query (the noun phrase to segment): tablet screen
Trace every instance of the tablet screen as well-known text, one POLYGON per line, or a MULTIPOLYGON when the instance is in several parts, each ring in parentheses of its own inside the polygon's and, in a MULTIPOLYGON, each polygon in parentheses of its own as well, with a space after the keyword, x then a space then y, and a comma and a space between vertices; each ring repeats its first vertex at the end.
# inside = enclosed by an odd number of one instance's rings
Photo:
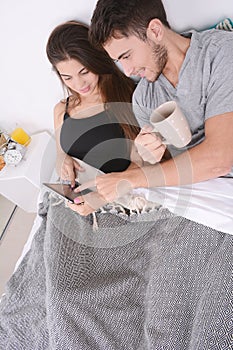
MULTIPOLYGON (((66 199, 73 203, 74 199, 80 195, 84 195, 92 191, 89 189, 87 189, 83 191, 77 193, 75 192, 74 191, 69 184, 55 183, 45 183, 42 185, 44 185, 51 190, 62 197, 64 199, 66 199)), ((80 184, 76 182, 76 186, 77 188, 80 184)))

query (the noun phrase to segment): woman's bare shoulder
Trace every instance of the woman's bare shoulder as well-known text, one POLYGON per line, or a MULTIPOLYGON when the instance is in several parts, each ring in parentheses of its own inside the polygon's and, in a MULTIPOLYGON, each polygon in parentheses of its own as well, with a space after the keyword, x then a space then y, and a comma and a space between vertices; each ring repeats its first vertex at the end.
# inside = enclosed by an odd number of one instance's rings
POLYGON ((64 99, 62 100, 60 100, 54 107, 54 113, 58 113, 65 112, 66 104, 66 100, 64 99))
POLYGON ((63 119, 66 107, 66 100, 60 100, 54 107, 54 124, 57 128, 59 126, 63 123, 63 119))

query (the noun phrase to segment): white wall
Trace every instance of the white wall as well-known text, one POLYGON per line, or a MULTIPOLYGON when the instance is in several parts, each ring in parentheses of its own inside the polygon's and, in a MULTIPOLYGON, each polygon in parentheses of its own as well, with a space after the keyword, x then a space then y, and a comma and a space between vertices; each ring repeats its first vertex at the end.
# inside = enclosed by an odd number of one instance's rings
MULTIPOLYGON (((88 23, 97 0, 42 0, 38 1, 32 0, 0 0, 0 43, 1 47, 0 64, 1 91, 0 96, 1 111, 0 116, 0 126, 9 132, 18 124, 26 129, 30 134, 43 130, 53 131, 53 107, 63 95, 58 79, 52 71, 45 52, 45 46, 49 35, 55 26, 66 20, 75 19, 88 23)), ((195 0, 191 1, 183 0, 164 0, 164 4, 167 11, 170 24, 175 30, 180 31, 193 27, 203 29, 226 17, 233 18, 233 9, 232 0, 195 0)))
POLYGON ((17 123, 25 128, 30 134, 44 129, 52 131, 53 127, 53 107, 63 95, 62 90, 57 77, 51 70, 51 66, 47 59, 45 49, 46 43, 49 36, 54 27, 64 21, 72 19, 78 19, 89 24, 91 15, 97 0, 0 0, 0 74, 1 84, 0 103, 1 107, 0 118, 0 128, 3 127, 9 132, 15 127, 17 123))

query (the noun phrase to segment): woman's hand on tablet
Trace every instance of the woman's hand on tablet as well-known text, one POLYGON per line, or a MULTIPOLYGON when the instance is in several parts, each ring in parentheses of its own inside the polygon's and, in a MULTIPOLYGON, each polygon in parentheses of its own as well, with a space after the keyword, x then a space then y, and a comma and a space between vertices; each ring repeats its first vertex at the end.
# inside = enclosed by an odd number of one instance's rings
POLYGON ((90 214, 106 204, 107 202, 99 193, 95 192, 91 192, 87 194, 79 197, 77 192, 77 198, 74 199, 74 204, 68 202, 67 205, 69 208, 83 216, 86 216, 90 214))
POLYGON ((84 171, 84 170, 76 160, 75 160, 71 157, 67 155, 66 155, 61 165, 61 167, 60 176, 62 180, 68 181, 71 183, 71 187, 74 188, 75 186, 75 179, 77 176, 77 172, 82 171, 80 172, 84 171))

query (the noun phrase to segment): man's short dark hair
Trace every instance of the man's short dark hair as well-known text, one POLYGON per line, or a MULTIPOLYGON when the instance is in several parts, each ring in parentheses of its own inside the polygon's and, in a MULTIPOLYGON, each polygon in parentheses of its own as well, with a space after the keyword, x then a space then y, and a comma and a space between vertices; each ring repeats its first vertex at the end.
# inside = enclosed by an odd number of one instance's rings
POLYGON ((146 40, 146 30, 150 21, 155 18, 158 18, 166 27, 170 28, 163 4, 160 0, 99 0, 96 5, 91 21, 91 25, 89 33, 90 40, 92 44, 99 47, 104 45, 111 37, 118 37, 115 35, 119 34, 123 36, 135 35, 142 40, 146 40))

